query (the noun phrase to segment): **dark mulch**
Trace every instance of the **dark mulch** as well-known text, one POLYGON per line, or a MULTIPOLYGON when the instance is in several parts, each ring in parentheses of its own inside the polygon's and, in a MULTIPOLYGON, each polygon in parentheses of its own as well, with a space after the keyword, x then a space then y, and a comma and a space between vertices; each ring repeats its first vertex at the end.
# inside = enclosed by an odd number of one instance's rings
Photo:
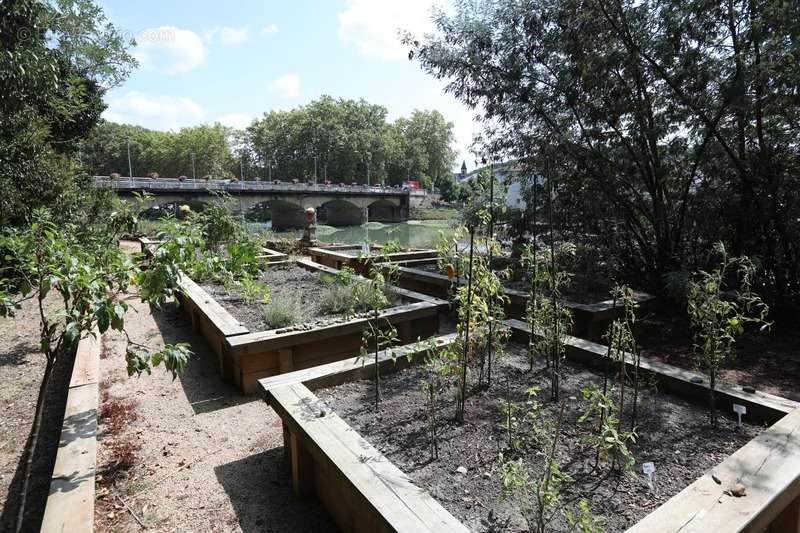
MULTIPOLYGON (((721 379, 732 384, 749 385, 761 391, 800 401, 800 331, 777 327, 762 333, 752 331, 737 340, 735 357, 725 363, 720 373, 721 379)), ((696 370, 700 368, 700 360, 693 350, 693 342, 688 321, 685 316, 655 313, 646 316, 642 321, 637 339, 642 346, 644 355, 679 367, 696 370)))
MULTIPOLYGON (((271 291, 271 299, 286 299, 297 300, 301 302, 305 310, 308 323, 333 316, 325 313, 320 307, 321 297, 326 285, 319 274, 294 265, 270 267, 266 269, 260 280, 266 283, 271 291)), ((264 320, 262 312, 263 306, 259 304, 249 304, 243 301, 238 291, 234 288, 227 288, 220 284, 208 283, 202 285, 203 288, 251 331, 264 331, 273 327, 264 320)))
MULTIPOLYGON (((529 441, 521 451, 509 450, 498 407, 506 401, 507 384, 510 384, 512 403, 524 405, 527 388, 537 384, 543 390, 538 394, 551 421, 557 416, 558 406, 549 400, 549 383, 540 365, 530 373, 521 347, 511 345, 508 354, 497 363, 492 388, 484 392, 473 392, 467 402, 467 422, 461 426, 452 420, 455 404, 453 390, 443 392, 440 413, 440 458, 431 462, 426 419, 426 400, 421 390, 422 368, 416 367, 385 377, 382 382, 384 398, 377 414, 373 407, 373 383, 368 380, 317 391, 317 395, 418 484, 429 492, 445 507, 474 531, 524 531, 527 526, 521 514, 519 501, 502 499, 499 471, 501 452, 506 459, 521 459, 532 479, 540 479, 545 461, 546 446, 529 441), (468 469, 466 474, 457 473, 460 466, 468 469)), ((579 424, 577 420, 587 406, 579 390, 591 383, 602 383, 602 375, 567 362, 564 366, 562 397, 566 402, 563 430, 556 454, 562 470, 575 478, 575 483, 563 489, 562 494, 567 501, 584 497, 590 501, 593 512, 606 520, 605 531, 623 531, 675 494, 758 434, 761 428, 747 425, 738 430, 734 421, 721 417, 719 429, 710 428, 705 410, 676 397, 648 389, 640 392, 638 442, 631 447, 636 461, 633 472, 611 473, 607 462, 594 470, 594 451, 584 440, 591 432, 589 423, 579 424), (650 491, 642 471, 642 462, 654 461, 657 469, 655 489, 650 491)), ((548 526, 555 531, 568 529, 563 513, 558 513, 548 526)))
MULTIPOLYGON (((295 300, 301 302, 305 315, 304 327, 336 322, 347 319, 344 315, 329 313, 321 307, 322 296, 326 288, 326 283, 322 278, 320 273, 310 271, 295 265, 281 265, 267 268, 260 279, 271 289, 271 300, 295 300)), ((228 288, 220 284, 206 283, 201 286, 237 319, 251 331, 266 331, 275 327, 264 320, 262 303, 245 303, 236 287, 228 288)), ((398 298, 395 304, 404 303, 404 299, 398 298)))

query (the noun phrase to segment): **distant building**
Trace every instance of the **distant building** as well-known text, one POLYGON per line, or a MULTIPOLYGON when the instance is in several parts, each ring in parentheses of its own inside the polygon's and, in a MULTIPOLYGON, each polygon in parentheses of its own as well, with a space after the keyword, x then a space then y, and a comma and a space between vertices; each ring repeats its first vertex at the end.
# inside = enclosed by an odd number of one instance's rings
MULTIPOLYGON (((497 179, 505 184, 507 189, 506 205, 510 208, 514 208, 525 209, 525 204, 522 195, 521 180, 528 176, 523 176, 521 165, 516 161, 508 161, 494 164, 494 172, 497 179)), ((469 181, 478 175, 484 168, 488 168, 488 165, 476 169, 466 174, 466 165, 462 164, 461 173, 457 175, 457 179, 461 182, 469 181)))

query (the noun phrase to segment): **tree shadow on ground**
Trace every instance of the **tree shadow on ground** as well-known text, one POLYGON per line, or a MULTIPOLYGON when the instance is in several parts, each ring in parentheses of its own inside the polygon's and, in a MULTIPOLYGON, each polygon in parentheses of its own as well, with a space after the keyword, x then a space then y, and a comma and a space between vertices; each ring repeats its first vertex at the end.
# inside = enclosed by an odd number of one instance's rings
MULTIPOLYGON (((39 531, 50 488, 50 483, 60 439, 61 430, 74 357, 74 350, 71 354, 60 357, 56 364, 46 395, 39 441, 33 453, 33 463, 28 490, 26 509, 21 531, 26 532, 35 532, 39 531)), ((16 518, 20 506, 25 466, 27 455, 20 452, 20 457, 8 490, 8 495, 0 519, 0 531, 14 531, 16 518)), ((26 449, 30 444, 33 434, 29 434, 26 443, 26 449)), ((35 405, 31 405, 31 410, 35 409, 35 405)))
POLYGON ((244 404, 259 399, 256 395, 244 396, 231 384, 224 382, 217 369, 217 358, 201 334, 193 330, 189 319, 177 305, 170 303, 159 309, 152 308, 152 314, 157 327, 165 343, 174 344, 188 341, 194 354, 183 373, 179 377, 184 392, 195 414, 202 414, 233 406, 244 404))
POLYGON ((0 366, 18 366, 27 364, 29 359, 32 357, 43 357, 31 343, 27 341, 22 341, 15 346, 0 354, 0 366))
POLYGON ((330 516, 319 501, 314 498, 299 499, 292 490, 291 473, 288 462, 284 458, 284 451, 281 446, 242 459, 215 467, 215 474, 231 501, 243 533, 252 533, 268 531, 275 533, 291 533, 303 531, 313 531, 317 533, 333 532, 338 531, 330 516))

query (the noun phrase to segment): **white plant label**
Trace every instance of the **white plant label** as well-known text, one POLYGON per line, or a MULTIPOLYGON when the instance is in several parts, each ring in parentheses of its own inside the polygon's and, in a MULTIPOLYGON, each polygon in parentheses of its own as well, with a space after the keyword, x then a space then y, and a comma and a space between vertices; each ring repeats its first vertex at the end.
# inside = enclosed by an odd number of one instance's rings
POLYGON ((648 485, 651 491, 654 489, 653 482, 653 475, 655 472, 655 466, 653 462, 645 462, 642 466, 643 473, 647 475, 648 485))
POLYGON ((733 404, 733 411, 737 414, 738 418, 738 426, 741 427, 741 423, 742 415, 746 414, 747 410, 746 411, 746 406, 738 404, 733 404))
POLYGON ((369 244, 365 242, 362 245, 362 254, 366 256, 367 256, 371 253, 370 252, 369 244))

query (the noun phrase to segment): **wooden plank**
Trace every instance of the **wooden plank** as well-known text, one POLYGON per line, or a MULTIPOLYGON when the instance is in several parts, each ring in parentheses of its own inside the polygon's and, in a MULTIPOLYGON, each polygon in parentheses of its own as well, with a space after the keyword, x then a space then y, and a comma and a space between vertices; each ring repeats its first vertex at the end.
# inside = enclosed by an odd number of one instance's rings
POLYGON ((334 413, 329 413, 319 410, 319 401, 304 385, 296 384, 269 390, 270 403, 284 420, 288 420, 291 430, 314 457, 315 463, 330 462, 347 483, 386 524, 385 530, 403 532, 464 532, 469 531, 425 491, 414 485, 408 477, 381 454, 334 413))
MULTIPOLYGON (((264 352, 303 343, 333 338, 365 329, 368 318, 355 318, 348 321, 315 328, 311 330, 292 331, 282 330, 273 330, 226 337, 225 342, 227 352, 236 357, 248 354, 264 352)), ((383 310, 379 314, 379 319, 387 319, 393 324, 408 320, 438 315, 438 306, 427 302, 417 302, 383 310)))
POLYGON ((250 331, 234 317, 220 304, 203 289, 187 276, 183 275, 181 278, 181 288, 187 298, 191 300, 199 313, 208 318, 214 326, 219 330, 222 335, 227 336, 238 335, 247 333, 250 331))
POLYGON ((293 348, 283 348, 278 351, 278 368, 280 373, 285 373, 290 372, 294 369, 293 352, 293 348))
MULTIPOLYGON (((725 383, 719 383, 716 388, 716 402, 719 409, 729 409, 733 403, 745 405, 748 410, 748 420, 774 423, 785 415, 800 407, 800 403, 784 398, 759 391, 749 393, 725 383)), ((640 370, 657 377, 661 386, 678 395, 702 404, 707 402, 709 387, 706 383, 707 379, 704 375, 651 359, 645 356, 640 357, 640 370)), ((608 349, 607 346, 568 335, 565 340, 567 357, 594 366, 603 366, 608 349)), ((516 331, 517 339, 526 340, 529 330, 527 324, 519 320, 511 319, 503 322, 516 331)), ((625 358, 627 367, 631 370, 636 366, 634 354, 626 353, 625 358)))
POLYGON ((93 532, 95 494, 94 489, 95 480, 97 443, 96 439, 97 421, 98 387, 95 382, 71 388, 68 395, 60 441, 41 529, 45 533, 80 532, 93 532))
POLYGON ((304 497, 312 495, 314 491, 314 460, 305 448, 299 442, 296 433, 290 430, 289 435, 289 439, 291 459, 293 489, 296 495, 304 497))
MULTIPOLYGON (((375 373, 371 368, 375 360, 365 361, 359 356, 349 358, 260 380, 260 387, 265 391, 271 388, 283 386, 291 384, 302 383, 312 390, 318 388, 318 383, 322 383, 322 378, 339 377, 334 384, 329 379, 324 386, 330 386, 352 380, 355 376, 364 372, 375 373)), ((393 366, 396 360, 408 359, 410 355, 413 362, 420 361, 427 348, 427 342, 420 342, 396 347, 379 352, 379 364, 381 368, 381 373, 387 373, 387 369, 393 366)), ((458 336, 454 333, 434 338, 437 346, 444 346, 454 342, 458 336)))
POLYGON ((75 387, 88 384, 95 384, 99 383, 99 362, 102 345, 100 336, 95 337, 90 335, 80 341, 77 348, 70 381, 69 388, 75 387))
MULTIPOLYGON (((796 409, 735 452, 725 460, 629 529, 629 533, 694 532, 702 533, 715 532, 764 531, 800 494, 800 409, 796 409), (746 496, 737 498, 724 493, 739 480, 746 488, 746 496), (712 475, 721 481, 718 485, 712 475)), ((796 522, 788 528, 774 531, 793 531, 798 527, 796 522)))

